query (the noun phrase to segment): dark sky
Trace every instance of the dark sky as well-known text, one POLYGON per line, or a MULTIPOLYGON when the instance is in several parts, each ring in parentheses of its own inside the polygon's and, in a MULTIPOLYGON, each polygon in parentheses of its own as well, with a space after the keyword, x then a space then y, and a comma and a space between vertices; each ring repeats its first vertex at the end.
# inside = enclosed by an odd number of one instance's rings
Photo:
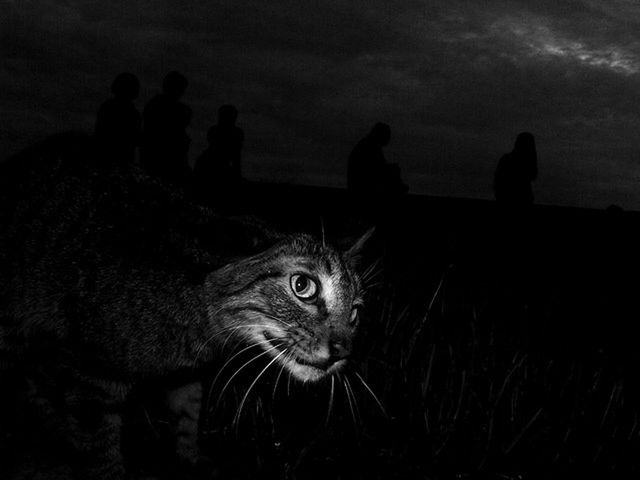
POLYGON ((205 148, 205 130, 216 121, 216 110, 221 103, 234 103, 240 111, 239 124, 246 132, 244 167, 247 178, 335 186, 345 185, 346 159, 353 146, 377 120, 389 123, 393 132, 387 160, 399 163, 413 193, 491 199, 491 180, 498 158, 512 148, 516 133, 527 129, 536 135, 540 175, 534 186, 538 203, 604 208, 613 203, 640 210, 640 3, 634 0, 431 1, 347 0, 303 1, 230 0, 220 1, 104 1, 0 0, 0 151, 3 157, 55 131, 93 128, 95 110, 108 95, 112 78, 122 70, 138 74, 143 85, 138 108, 159 90, 163 74, 177 68, 191 80, 184 100, 195 110, 191 130, 193 158, 205 148))

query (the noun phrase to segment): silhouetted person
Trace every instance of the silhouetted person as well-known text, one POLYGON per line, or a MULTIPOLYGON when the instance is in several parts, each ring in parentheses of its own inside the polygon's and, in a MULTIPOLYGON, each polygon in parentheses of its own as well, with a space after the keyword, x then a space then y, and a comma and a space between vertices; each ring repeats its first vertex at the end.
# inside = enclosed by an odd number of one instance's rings
POLYGON ((374 223, 380 228, 392 228, 397 218, 394 214, 402 210, 399 203, 409 188, 401 181, 399 165, 387 163, 383 150, 390 142, 391 132, 389 125, 382 123, 376 123, 368 134, 358 142, 349 155, 347 177, 347 184, 358 220, 367 224, 374 223))
POLYGON ((401 180, 399 167, 395 164, 388 164, 384 156, 383 148, 387 146, 390 140, 391 133, 389 125, 382 123, 376 123, 368 135, 360 140, 349 155, 347 181, 348 189, 357 195, 367 196, 406 193, 407 187, 401 180))
POLYGON ((539 312, 543 305, 542 301, 545 283, 543 278, 544 272, 541 266, 546 262, 539 243, 538 219, 530 208, 534 199, 531 182, 537 177, 537 157, 534 138, 531 133, 523 132, 517 136, 513 150, 500 158, 494 176, 494 192, 498 207, 495 226, 495 242, 488 257, 493 259, 496 277, 495 305, 504 315, 505 324, 499 328, 509 331, 512 327, 522 329, 523 338, 528 338, 533 324, 529 323, 530 319, 536 316, 531 312, 539 312))
POLYGON ((391 132, 389 125, 382 123, 377 123, 372 129, 370 133, 358 142, 352 151, 349 156, 347 180, 348 189, 358 194, 374 194, 383 192, 385 183, 384 178, 386 160, 382 149, 389 144, 391 132))
POLYGON ((143 113, 144 124, 141 151, 141 164, 149 172, 172 182, 181 183, 186 181, 190 172, 188 161, 188 154, 190 139, 185 131, 191 120, 192 109, 180 101, 188 85, 187 78, 178 72, 169 72, 164 79, 162 92, 151 99, 146 106, 143 113))
POLYGON ((141 116, 133 102, 138 97, 140 86, 138 78, 131 73, 126 72, 118 74, 112 83, 111 90, 114 96, 103 103, 97 112, 96 127, 96 136, 100 151, 106 160, 122 166, 132 164, 135 158, 135 150, 140 140, 142 124, 141 116))
POLYGON ((239 113, 234 105, 222 105, 218 112, 218 123, 210 128, 207 136, 209 147, 196 161, 194 172, 201 196, 210 199, 214 196, 224 196, 239 188, 242 179, 241 172, 241 152, 244 140, 244 131, 235 125, 239 113))
POLYGON ((518 135, 512 152, 503 155, 499 161, 494 178, 494 191, 496 200, 506 206, 516 207, 529 205, 533 203, 534 198, 531 184, 537 175, 537 156, 534 137, 530 132, 523 132, 518 135))

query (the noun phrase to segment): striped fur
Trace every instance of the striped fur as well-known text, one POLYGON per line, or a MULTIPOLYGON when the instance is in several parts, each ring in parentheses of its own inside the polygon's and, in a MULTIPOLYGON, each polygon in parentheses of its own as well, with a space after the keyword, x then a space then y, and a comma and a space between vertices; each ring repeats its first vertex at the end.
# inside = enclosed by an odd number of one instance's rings
MULTIPOLYGON (((223 219, 192 205, 139 172, 104 172, 91 166, 91 141, 81 136, 68 136, 50 140, 0 167, 0 363, 19 372, 20 381, 33 414, 65 453, 60 457, 73 466, 74 478, 107 480, 125 478, 121 449, 122 413, 130 393, 140 382, 185 370, 193 371, 210 364, 224 339, 235 344, 262 344, 268 358, 301 381, 315 381, 340 370, 347 363, 355 330, 354 311, 362 301, 360 282, 350 262, 354 252, 345 255, 307 235, 282 236, 247 220, 223 219), (294 274, 315 281, 318 291, 312 301, 298 297, 291 282, 294 274)), ((178 448, 186 458, 195 459, 201 387, 197 384, 169 392, 167 403, 184 416, 178 423, 178 448)))

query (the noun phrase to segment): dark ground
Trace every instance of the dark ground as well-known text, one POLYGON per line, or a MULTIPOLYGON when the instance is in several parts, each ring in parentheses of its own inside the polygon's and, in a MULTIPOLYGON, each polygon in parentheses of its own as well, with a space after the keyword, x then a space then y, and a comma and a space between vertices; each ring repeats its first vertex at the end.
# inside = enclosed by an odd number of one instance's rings
MULTIPOLYGON (((228 210, 261 214, 285 230, 303 230, 335 240, 358 236, 373 222, 378 225, 365 259, 365 267, 378 260, 377 275, 371 279, 356 367, 337 382, 331 403, 331 385, 301 386, 268 374, 258 383, 234 425, 239 401, 261 367, 249 368, 234 381, 235 389, 215 408, 217 390, 213 387, 202 429, 202 446, 215 468, 205 462, 190 476, 179 474, 167 438, 167 418, 160 407, 132 407, 127 455, 133 469, 167 478, 491 478, 567 478, 587 471, 619 476, 638 473, 640 448, 637 322, 640 317, 639 276, 640 215, 631 212, 535 207, 523 214, 498 210, 493 202, 422 197, 410 197, 386 207, 386 213, 362 215, 342 190, 253 184, 249 203, 228 210)), ((229 365, 230 374, 243 363, 229 365)))
POLYGON ((372 220, 379 224, 366 262, 380 261, 370 294, 360 345, 357 370, 383 405, 383 409, 354 372, 347 375, 347 383, 338 384, 329 417, 330 384, 311 389, 283 383, 273 392, 274 379, 265 378, 260 400, 247 407, 238 428, 229 427, 237 404, 229 399, 229 414, 217 412, 205 427, 204 448, 215 458, 225 458, 220 467, 234 478, 414 478, 560 478, 585 472, 624 475, 640 471, 639 387, 637 335, 640 304, 638 299, 640 216, 632 212, 536 207, 522 213, 500 211, 493 202, 420 197, 409 197, 366 219, 354 210, 345 191, 264 185, 252 187, 253 209, 285 229, 304 230, 333 239, 360 234, 372 220))

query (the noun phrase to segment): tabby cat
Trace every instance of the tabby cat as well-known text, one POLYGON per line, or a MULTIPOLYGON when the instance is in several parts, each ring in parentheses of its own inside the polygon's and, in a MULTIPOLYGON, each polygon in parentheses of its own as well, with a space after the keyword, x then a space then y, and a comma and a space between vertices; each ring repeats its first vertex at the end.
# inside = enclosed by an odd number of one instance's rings
MULTIPOLYGON (((280 235, 253 221, 215 217, 210 211, 193 205, 139 171, 115 172, 91 164, 92 140, 81 135, 64 135, 44 142, 0 166, 0 348, 0 381, 22 386, 40 416, 35 421, 60 452, 60 462, 72 465, 74 479, 122 479, 126 473, 121 451, 122 414, 131 391, 145 380, 208 366, 225 342, 262 349, 266 365, 283 369, 301 382, 314 382, 340 371, 349 360, 363 294, 354 263, 366 237, 343 253, 306 234, 280 235)), ((182 408, 179 391, 168 402, 182 408)))

